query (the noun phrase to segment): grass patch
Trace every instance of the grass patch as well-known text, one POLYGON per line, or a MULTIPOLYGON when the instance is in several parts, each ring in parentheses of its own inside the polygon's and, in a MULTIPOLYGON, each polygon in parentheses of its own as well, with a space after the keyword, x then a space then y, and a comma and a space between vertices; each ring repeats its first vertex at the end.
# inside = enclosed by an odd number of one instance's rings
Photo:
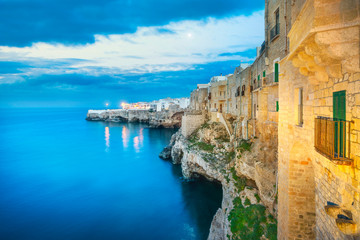
POLYGON ((227 176, 226 174, 224 178, 225 178, 228 184, 230 181, 228 174, 227 176))
POLYGON ((193 134, 188 137, 188 141, 192 144, 196 143, 199 139, 196 135, 197 134, 193 134))
MULTIPOLYGON (((230 222, 230 226, 232 234, 232 239, 235 240, 242 239, 257 240, 261 238, 261 236, 265 234, 266 237, 271 240, 275 240, 277 236, 277 222, 270 219, 266 216, 266 210, 265 206, 258 204, 251 205, 251 204, 247 207, 243 206, 240 198, 238 197, 233 200, 234 208, 230 212, 228 218, 230 222)), ((247 198, 244 203, 245 206, 248 199, 247 198)))
POLYGON ((248 206, 252 204, 251 203, 250 201, 246 196, 245 202, 244 200, 244 205, 248 206))
POLYGON ((257 200, 257 203, 259 203, 261 199, 257 193, 254 194, 254 195, 257 200))
POLYGON ((200 149, 201 150, 209 152, 213 152, 213 151, 215 147, 216 146, 203 142, 197 142, 192 145, 200 149))
POLYGON ((246 151, 250 151, 252 143, 250 141, 246 140, 241 140, 239 146, 237 148, 238 152, 239 150, 241 154, 242 153, 246 151))
POLYGON ((239 192, 244 190, 246 185, 246 178, 242 178, 237 176, 236 173, 236 171, 234 167, 233 166, 230 170, 232 174, 232 176, 235 182, 235 186, 238 190, 239 192))

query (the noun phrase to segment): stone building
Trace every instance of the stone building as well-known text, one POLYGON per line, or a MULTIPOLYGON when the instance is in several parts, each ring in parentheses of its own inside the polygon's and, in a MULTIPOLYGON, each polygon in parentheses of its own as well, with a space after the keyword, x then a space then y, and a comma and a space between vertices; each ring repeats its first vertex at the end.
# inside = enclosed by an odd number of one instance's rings
POLYGON ((210 83, 209 108, 211 112, 216 112, 221 113, 226 110, 227 94, 227 77, 225 76, 216 76, 211 79, 210 83))
POLYGON ((230 74, 228 75, 227 76, 226 97, 226 113, 229 114, 230 114, 235 117, 236 116, 238 115, 238 112, 236 108, 236 94, 237 86, 236 75, 234 74, 230 74))
POLYGON ((196 89, 191 92, 190 99, 190 103, 189 108, 193 110, 200 111, 206 110, 207 109, 208 95, 209 84, 198 84, 196 89))
POLYGON ((291 20, 291 27, 288 33, 289 41, 289 51, 286 57, 280 60, 279 91, 280 107, 279 111, 278 184, 278 239, 358 239, 360 231, 360 95, 360 40, 360 1, 352 0, 303 0, 301 1, 292 1, 287 17, 291 20))

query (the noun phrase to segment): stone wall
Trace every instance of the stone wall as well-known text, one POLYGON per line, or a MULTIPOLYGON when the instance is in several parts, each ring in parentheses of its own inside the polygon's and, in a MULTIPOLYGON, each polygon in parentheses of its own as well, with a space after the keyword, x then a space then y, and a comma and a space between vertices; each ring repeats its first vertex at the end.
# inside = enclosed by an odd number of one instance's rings
POLYGON ((227 80, 222 80, 224 81, 220 81, 211 83, 210 92, 211 90, 211 98, 209 102, 210 104, 210 109, 217 109, 218 112, 220 112, 221 108, 225 113, 226 109, 226 102, 227 98, 226 94, 227 86, 227 80))
POLYGON ((197 88, 191 92, 190 99, 190 103, 189 108, 193 110, 199 111, 206 110, 207 108, 208 92, 208 88, 197 88))
POLYGON ((236 108, 236 98, 235 96, 237 88, 236 76, 234 75, 232 75, 228 77, 227 82, 227 98, 226 113, 232 114, 234 116, 238 115, 238 112, 236 108))
MULTIPOLYGON (((353 239, 354 234, 359 234, 360 212, 359 196, 360 192, 359 183, 360 140, 358 136, 360 131, 360 113, 359 109, 360 99, 360 73, 355 71, 347 71, 348 66, 341 67, 342 71, 334 73, 338 60, 334 59, 325 64, 335 66, 323 74, 312 76, 299 67, 299 57, 309 62, 308 66, 312 65, 313 57, 300 51, 300 56, 282 61, 282 73, 280 83, 279 147, 279 209, 278 213, 279 219, 279 239, 297 238, 302 239, 331 239, 353 239), (346 143, 350 143, 351 153, 349 158, 354 162, 349 165, 344 162, 334 161, 315 150, 315 126, 314 121, 317 116, 333 118, 333 92, 346 91, 346 120, 354 122, 350 124, 351 130, 350 135, 346 134, 346 143), (299 88, 303 89, 303 124, 297 124, 297 102, 296 95, 299 88), (342 219, 339 214, 351 219, 347 220, 342 219)), ((357 40, 348 36, 347 41, 353 39, 359 45, 359 28, 354 28, 351 32, 358 36, 357 40)), ((348 56, 339 62, 350 62, 359 56, 348 56)), ((342 47, 344 52, 348 43, 344 43, 342 47)), ((336 43, 336 48, 340 47, 342 43, 336 43)), ((325 57, 318 53, 317 58, 325 57)), ((343 28, 336 31, 344 33, 343 28)), ((354 53, 359 50, 353 48, 354 53)), ((332 30, 332 34, 338 35, 332 30)), ((319 36, 326 33, 322 32, 319 36)), ((314 43, 310 41, 309 45, 314 43)))
POLYGON ((198 128, 205 122, 205 116, 202 114, 196 114, 186 113, 182 118, 182 123, 181 132, 184 137, 188 137, 189 136, 198 128))

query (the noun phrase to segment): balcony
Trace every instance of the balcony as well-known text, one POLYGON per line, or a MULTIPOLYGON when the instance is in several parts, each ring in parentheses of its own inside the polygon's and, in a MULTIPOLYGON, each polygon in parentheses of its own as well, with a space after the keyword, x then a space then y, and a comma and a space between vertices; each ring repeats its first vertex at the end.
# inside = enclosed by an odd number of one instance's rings
POLYGON ((280 23, 277 23, 270 31, 270 39, 271 41, 277 37, 280 33, 280 23))
POLYGON ((352 159, 350 159, 350 143, 351 121, 339 120, 330 118, 322 117, 316 117, 315 120, 315 147, 316 151, 323 155, 335 163, 339 165, 352 165, 352 159))

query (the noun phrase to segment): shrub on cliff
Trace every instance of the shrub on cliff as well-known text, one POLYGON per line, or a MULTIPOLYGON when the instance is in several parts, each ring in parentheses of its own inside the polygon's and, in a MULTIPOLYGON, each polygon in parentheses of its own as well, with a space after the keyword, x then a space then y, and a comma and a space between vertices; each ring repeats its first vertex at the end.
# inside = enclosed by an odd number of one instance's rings
POLYGON ((271 215, 266 213, 266 207, 262 205, 258 204, 252 204, 252 205, 247 202, 247 207, 243 206, 241 198, 239 196, 233 200, 234 208, 230 212, 228 218, 230 225, 233 240, 243 239, 250 240, 259 240, 264 235, 271 240, 277 240, 277 224, 275 219, 271 215))

